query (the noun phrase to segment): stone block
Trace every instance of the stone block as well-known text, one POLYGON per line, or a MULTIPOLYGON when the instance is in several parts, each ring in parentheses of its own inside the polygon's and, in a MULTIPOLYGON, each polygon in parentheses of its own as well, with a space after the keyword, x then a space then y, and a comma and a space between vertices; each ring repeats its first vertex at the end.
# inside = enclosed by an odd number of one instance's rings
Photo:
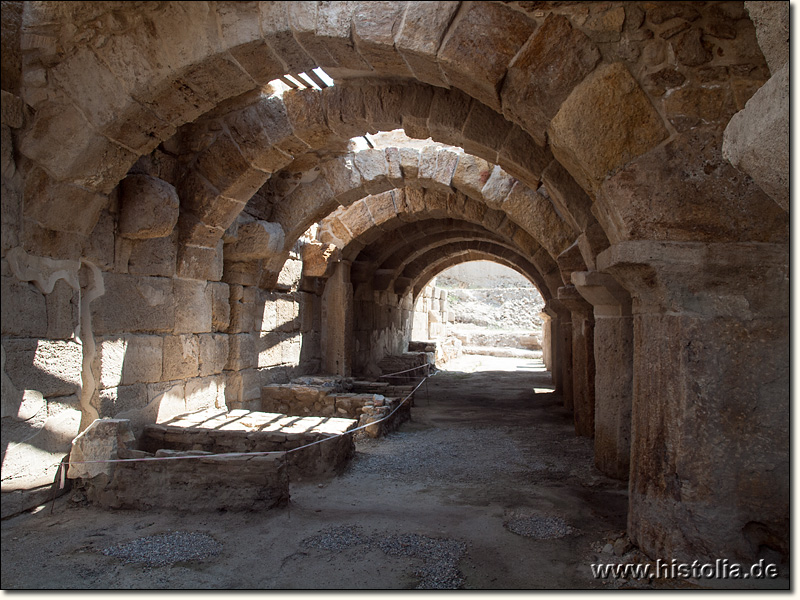
POLYGON ((101 335, 122 332, 163 332, 172 331, 175 325, 175 305, 173 291, 173 283, 171 279, 152 277, 140 277, 106 272, 103 277, 105 292, 91 303, 94 333, 101 335))
POLYGON ((382 2, 357 2, 352 25, 352 33, 355 46, 361 56, 378 72, 391 75, 409 77, 411 73, 408 66, 395 48, 394 39, 394 34, 401 22, 406 3, 384 1, 382 2))
POLYGON ((48 328, 48 322, 46 297, 32 284, 28 282, 21 282, 14 276, 4 277, 0 278, 2 288, 2 334, 24 337, 46 337, 48 328))
POLYGON ((544 247, 545 247, 554 259, 573 243, 575 234, 562 219, 549 200, 517 181, 503 203, 503 208, 509 218, 522 227, 544 247))
POLYGON ((436 142, 462 147, 464 141, 462 132, 473 103, 473 98, 454 88, 449 90, 436 89, 431 103, 430 114, 427 123, 429 134, 436 142))
POLYGON ((223 276, 223 242, 220 238, 214 247, 203 247, 183 245, 179 248, 178 253, 177 275, 184 279, 195 279, 205 281, 219 281, 223 276))
POLYGON ((487 206, 498 209, 502 207, 505 200, 513 187, 517 183, 515 179, 506 173, 499 166, 495 166, 481 191, 481 194, 487 206))
POLYGON ((275 285, 275 289, 280 290, 285 290, 296 289, 299 284, 302 274, 303 266, 303 262, 298 260, 289 259, 285 261, 278 275, 277 281, 275 285))
POLYGON ((193 280, 175 279, 173 285, 175 300, 175 333, 206 333, 212 330, 212 301, 211 292, 207 283, 193 280))
POLYGON ((225 331, 229 327, 230 321, 230 285, 220 282, 209 282, 208 287, 211 293, 212 331, 225 331))
POLYGON ((282 97, 288 118, 294 135, 300 140, 313 148, 321 147, 336 135, 328 128, 320 94, 304 90, 288 90, 282 97))
POLYGON ((376 149, 369 149, 360 151, 354 155, 353 163, 355 167, 359 171, 365 190, 370 194, 377 194, 386 191, 392 187, 387 178, 388 172, 388 166, 384 150, 376 149))
POLYGON ((120 419, 97 419, 89 427, 77 436, 73 442, 70 457, 75 462, 70 464, 66 475, 71 479, 89 479, 102 475, 112 476, 116 463, 102 462, 95 462, 113 460, 119 458, 119 452, 129 449, 133 449, 135 442, 135 437, 128 420, 120 419))
POLYGON ((225 407, 224 396, 225 376, 210 376, 208 377, 201 377, 188 380, 185 387, 185 397, 186 409, 191 412, 205 409, 225 407))
POLYGON ((178 247, 177 235, 152 239, 146 239, 134 240, 130 242, 130 253, 128 259, 127 270, 129 274, 166 277, 173 277, 176 272, 176 266, 178 247))
POLYGON ((309 242, 304 245, 302 249, 302 275, 309 277, 325 277, 330 275, 329 269, 331 268, 333 263, 339 260, 341 256, 341 252, 337 247, 332 244, 317 242, 309 242))
POLYGON ((459 6, 459 2, 444 1, 442 2, 408 3, 401 26, 395 37, 395 46, 400 52, 418 80, 437 86, 448 85, 438 65, 436 57, 440 44, 455 13, 459 6))
POLYGON ((89 236, 84 243, 81 257, 86 260, 93 263, 104 270, 110 270, 113 268, 115 259, 115 217, 107 211, 103 211, 100 216, 96 225, 89 236))
POLYGON ((548 130, 554 155, 586 190, 595 193, 604 179, 609 173, 651 149, 669 135, 660 116, 623 63, 614 63, 600 68, 576 88, 553 119, 548 130))
POLYGON ((498 88, 504 77, 509 63, 536 28, 536 23, 525 16, 502 4, 478 3, 466 6, 453 24, 439 52, 439 62, 450 84, 459 88, 492 109, 500 110, 498 88))
POLYGON ((482 200, 482 196, 481 191, 484 186, 491 175, 493 166, 485 160, 476 157, 469 154, 465 154, 460 156, 459 160, 453 175, 452 184, 457 190, 476 200, 482 200))
POLYGON ((199 336, 199 375, 202 377, 219 374, 225 369, 229 354, 229 336, 224 334, 205 334, 199 336))
POLYGON ((280 224, 263 221, 254 221, 239 226, 237 241, 230 244, 226 244, 224 248, 224 260, 238 261, 257 260, 269 257, 282 250, 284 243, 284 231, 280 224))
POLYGON ((199 337, 194 335, 178 335, 176 336, 165 336, 163 344, 163 380, 168 381, 197 377, 199 370, 199 337))
POLYGON ((612 243, 625 239, 668 239, 676 241, 696 241, 715 242, 747 240, 780 243, 788 239, 788 223, 785 212, 748 177, 740 174, 722 156, 721 134, 700 127, 683 133, 627 165, 604 183, 595 205, 598 218, 612 243), (692 172, 703 173, 702 177, 674 180, 675 172, 692 172), (600 221, 605 213, 613 216, 600 221), (647 202, 639 202, 640 198, 648 198, 647 202), (752 214, 760 215, 754 220, 752 214), (735 203, 728 198, 737 198, 735 203))
POLYGON ((136 239, 159 238, 169 236, 177 223, 179 211, 179 200, 177 190, 165 181, 146 175, 128 175, 119 185, 120 214, 119 219, 119 232, 121 236, 136 239))
POLYGON ((144 410, 148 403, 147 385, 141 384, 135 384, 133 385, 120 386, 100 390, 99 394, 100 400, 99 414, 101 418, 105 418, 109 417, 113 418, 122 413, 126 413, 144 410))
POLYGON ((228 335, 228 343, 229 347, 228 352, 227 361, 224 368, 227 370, 238 371, 255 367, 257 363, 256 344, 253 334, 248 333, 228 335))
POLYGON ((34 339, 5 339, 2 344, 5 351, 5 371, 16 390, 36 390, 46 398, 57 396, 67 396, 80 393, 82 382, 81 377, 83 356, 82 345, 73 341, 34 339))
POLYGON ((509 66, 501 93, 504 114, 528 132, 541 147, 546 145, 545 133, 550 122, 575 87, 595 68, 601 57, 599 50, 580 30, 574 29, 565 16, 550 14, 526 43, 509 66))
POLYGON ((762 87, 752 97, 747 103, 744 109, 733 116, 725 131, 723 146, 723 155, 738 169, 750 175, 759 186, 784 210, 789 211, 789 139, 786 128, 790 113, 789 90, 789 67, 787 63, 762 87))
POLYGON ((789 60, 789 26, 790 20, 789 7, 786 3, 774 2, 759 2, 747 1, 745 6, 755 27, 759 45, 769 66, 771 73, 776 74, 789 60))

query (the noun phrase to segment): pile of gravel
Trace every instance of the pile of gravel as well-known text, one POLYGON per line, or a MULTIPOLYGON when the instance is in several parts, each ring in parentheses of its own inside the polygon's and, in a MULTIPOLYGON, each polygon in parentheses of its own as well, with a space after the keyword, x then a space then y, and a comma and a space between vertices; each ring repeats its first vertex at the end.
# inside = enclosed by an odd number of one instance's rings
POLYGON ((125 563, 145 563, 151 566, 164 566, 185 561, 202 559, 219 554, 223 545, 207 534, 196 532, 183 532, 178 531, 139 538, 130 542, 101 550, 104 555, 121 559, 125 563))
POLYGON ((553 539, 562 538, 577 532, 577 530, 566 523, 563 519, 553 516, 528 516, 514 518, 505 522, 504 525, 508 530, 515 534, 536 539, 553 539))
POLYGON ((361 546, 364 550, 379 549, 388 556, 418 559, 423 564, 412 573, 419 581, 416 589, 458 589, 464 584, 464 578, 458 567, 458 562, 466 552, 467 547, 465 543, 454 539, 434 538, 418 534, 394 534, 378 533, 371 535, 365 535, 358 526, 339 526, 324 529, 318 534, 302 541, 301 545, 305 547, 336 552, 361 546))

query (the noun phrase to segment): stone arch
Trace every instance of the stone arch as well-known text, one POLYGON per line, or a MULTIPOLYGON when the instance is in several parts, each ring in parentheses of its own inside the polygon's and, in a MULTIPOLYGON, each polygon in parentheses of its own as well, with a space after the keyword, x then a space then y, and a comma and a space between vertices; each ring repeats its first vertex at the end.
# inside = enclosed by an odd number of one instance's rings
POLYGON ((421 291, 437 275, 451 267, 468 262, 477 261, 488 261, 497 263, 513 270, 527 279, 538 289, 538 285, 532 277, 535 273, 535 270, 524 270, 521 264, 496 254, 479 249, 472 249, 465 252, 458 252, 453 254, 434 263, 415 280, 410 287, 413 291, 413 298, 416 299, 421 291))
POLYGON ((377 225, 370 215, 379 215, 376 220, 383 226, 393 220, 417 222, 421 219, 451 216, 482 227, 487 231, 498 234, 536 265, 541 278, 538 283, 542 288, 542 294, 555 294, 555 290, 563 284, 555 261, 551 255, 523 230, 517 228, 513 221, 496 209, 486 208, 461 193, 449 194, 427 190, 423 192, 417 188, 406 188, 369 197, 329 216, 321 222, 320 238, 323 242, 335 244, 345 248, 353 242, 366 243, 371 230, 376 236, 377 225))
MULTIPOLYGON (((28 199, 35 205, 58 193, 87 207, 81 214, 87 216, 138 158, 169 137, 174 129, 204 114, 229 98, 250 91, 288 71, 323 65, 337 78, 401 76, 439 86, 449 86, 468 101, 460 103, 445 89, 452 120, 463 124, 474 108, 503 115, 544 148, 549 141, 557 158, 591 196, 602 200, 604 228, 616 231, 613 241, 653 233, 635 225, 617 203, 618 187, 599 193, 605 177, 655 150, 638 169, 655 166, 665 159, 660 143, 671 138, 669 153, 681 163, 698 164, 707 159, 680 152, 690 140, 682 135, 691 124, 717 133, 764 72, 763 68, 742 78, 748 85, 735 86, 723 66, 737 63, 739 46, 718 41, 719 53, 697 47, 697 39, 717 20, 726 20, 728 34, 754 46, 753 30, 745 14, 704 7, 693 8, 687 18, 695 24, 671 44, 682 68, 676 72, 637 70, 646 60, 621 50, 635 29, 660 29, 669 16, 660 8, 628 8, 629 29, 622 31, 627 9, 622 4, 609 8, 609 23, 620 23, 620 30, 610 34, 621 46, 597 46, 602 35, 570 11, 529 13, 498 4, 408 3, 373 20, 363 17, 386 9, 365 2, 342 5, 256 3, 187 7, 172 3, 145 11, 76 5, 63 9, 48 4, 24 11, 24 39, 43 34, 52 44, 33 45, 24 69, 45 73, 45 86, 22 85, 21 95, 37 113, 19 139, 20 152, 39 166, 30 171, 37 184, 29 187, 28 199), (714 91, 696 84, 717 62, 725 73, 714 91), (713 110, 694 115, 679 98, 709 98, 713 110), (77 83, 76 73, 99 84, 104 94, 77 83), (478 29, 485 42, 479 52, 471 42, 478 29), (73 31, 48 24, 67 21, 78 25, 73 31), (675 85, 681 92, 662 100, 660 95, 675 85), (61 57, 53 58, 56 43, 65 49, 61 57), (66 136, 72 141, 67 145, 53 143, 66 136), (181 21, 181 28, 169 26, 173 19, 181 21), (560 79, 548 75, 561 70, 560 79)), ((370 106, 350 90, 328 93, 327 121, 339 133, 364 132, 370 106)), ((724 226, 752 238, 761 230, 744 220, 729 219, 724 226)), ((508 127, 495 129, 483 113, 475 117, 475 124, 507 139, 508 127)), ((692 230, 673 228, 672 237, 693 238, 692 230)), ((53 219, 47 223, 58 229, 75 225, 53 219)), ((707 132, 704 143, 717 147, 714 135, 707 132)), ((646 197, 639 184, 633 188, 638 197, 646 197)), ((733 191, 746 192, 740 180, 733 191)), ((719 172, 718 184, 730 179, 719 172)), ((33 205, 32 212, 47 220, 33 205)))

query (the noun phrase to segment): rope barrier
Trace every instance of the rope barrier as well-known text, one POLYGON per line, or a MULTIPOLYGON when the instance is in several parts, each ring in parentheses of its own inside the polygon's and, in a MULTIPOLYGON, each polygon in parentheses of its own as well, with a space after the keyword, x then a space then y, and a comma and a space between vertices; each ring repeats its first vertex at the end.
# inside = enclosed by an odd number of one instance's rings
POLYGON ((280 455, 285 456, 292 452, 296 452, 318 444, 342 437, 348 434, 352 434, 367 427, 380 423, 388 419, 396 413, 431 375, 428 374, 417 384, 389 414, 377 420, 344 432, 327 437, 292 449, 284 450, 249 452, 208 454, 174 456, 148 457, 121 459, 112 459, 81 461, 61 461, 56 477, 60 474, 59 490, 65 487, 66 467, 71 464, 97 464, 141 462, 168 460, 186 460, 223 457, 221 458, 229 458, 255 456, 280 455))
MULTIPOLYGON (((409 372, 423 368, 429 369, 431 365, 430 363, 426 363, 422 365, 401 371, 397 372, 378 376, 378 378, 382 378, 391 377, 409 372)), ((428 376, 430 375, 425 375, 428 376)))

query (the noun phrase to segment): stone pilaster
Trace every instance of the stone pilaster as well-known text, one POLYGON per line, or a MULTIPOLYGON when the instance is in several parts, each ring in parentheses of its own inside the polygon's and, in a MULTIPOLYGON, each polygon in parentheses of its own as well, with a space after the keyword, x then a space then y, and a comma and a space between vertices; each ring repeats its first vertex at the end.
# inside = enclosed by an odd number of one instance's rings
POLYGON ((572 354, 573 406, 575 429, 577 435, 588 437, 594 436, 595 391, 594 327, 594 319, 592 305, 585 301, 576 290, 574 286, 570 285, 558 288, 558 300, 570 311, 572 324, 571 331, 572 354))
POLYGON ((322 297, 322 327, 321 338, 322 364, 325 373, 346 376, 351 376, 352 367, 353 321, 354 302, 353 297, 353 287, 350 280, 350 261, 341 261, 336 264, 331 277, 327 281, 322 297))
POLYGON ((650 556, 666 559, 729 559, 754 560, 765 547, 787 554, 789 538, 789 277, 788 246, 762 243, 676 243, 640 241, 616 244, 598 256, 597 268, 613 275, 633 297, 634 357, 630 499, 627 534, 650 556))
POLYGON ((631 413, 633 377, 633 324, 630 295, 612 276, 594 271, 586 272, 572 272, 571 278, 576 289, 594 308, 595 406, 595 464, 598 469, 612 477, 623 480, 628 480, 630 461, 631 413))
POLYGON ((561 394, 564 407, 571 411, 573 410, 573 372, 572 349, 572 321, 570 312, 559 299, 551 299, 546 304, 545 311, 551 314, 555 324, 553 331, 554 342, 553 346, 554 350, 553 355, 554 368, 553 372, 555 392, 561 394))
POLYGON ((549 314, 544 310, 540 311, 540 316, 542 319, 542 340, 541 344, 542 350, 542 358, 545 369, 552 372, 552 345, 553 341, 552 334, 552 330, 553 320, 549 314))

